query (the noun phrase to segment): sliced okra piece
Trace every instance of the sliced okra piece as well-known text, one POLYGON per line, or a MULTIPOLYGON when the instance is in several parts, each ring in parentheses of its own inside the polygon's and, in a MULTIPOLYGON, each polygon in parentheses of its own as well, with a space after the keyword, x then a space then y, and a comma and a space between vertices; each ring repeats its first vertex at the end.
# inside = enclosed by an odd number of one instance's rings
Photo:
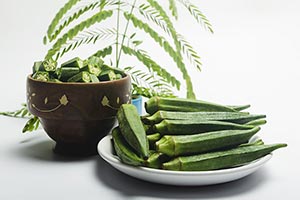
POLYGON ((89 74, 91 82, 95 83, 99 82, 99 80, 97 76, 93 74, 89 74))
POLYGON ((87 72, 81 72, 68 79, 68 82, 85 82, 87 83, 91 81, 90 76, 91 75, 87 72))
POLYGON ((59 77, 58 75, 59 80, 64 81, 66 81, 72 77, 78 74, 79 74, 80 71, 78 67, 62 67, 60 68, 59 77))
POLYGON ((80 58, 76 57, 72 59, 67 61, 60 66, 63 68, 70 67, 74 68, 72 67, 82 68, 83 66, 83 62, 80 58))
POLYGON ((102 81, 109 81, 116 80, 116 73, 115 75, 114 71, 110 70, 107 70, 103 72, 99 75, 99 80, 102 81))
POLYGON ((44 81, 49 81, 50 77, 49 79, 49 73, 47 72, 40 71, 36 72, 34 75, 33 73, 33 78, 37 80, 44 81))

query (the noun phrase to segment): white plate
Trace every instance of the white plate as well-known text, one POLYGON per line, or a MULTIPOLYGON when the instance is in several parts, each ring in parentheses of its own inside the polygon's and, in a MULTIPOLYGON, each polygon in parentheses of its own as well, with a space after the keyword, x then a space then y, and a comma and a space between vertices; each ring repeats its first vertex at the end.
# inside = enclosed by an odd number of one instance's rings
POLYGON ((155 169, 144 167, 136 167, 125 164, 121 162, 117 156, 113 154, 113 148, 111 140, 111 135, 108 135, 101 140, 98 145, 98 151, 101 157, 115 168, 124 173, 133 177, 143 180, 162 184, 175 185, 195 186, 198 185, 209 185, 223 183, 239 179, 248 175, 254 172, 271 158, 272 154, 266 156, 250 163, 242 166, 228 169, 217 170, 211 171, 184 171, 186 172, 178 171, 174 171, 155 169))

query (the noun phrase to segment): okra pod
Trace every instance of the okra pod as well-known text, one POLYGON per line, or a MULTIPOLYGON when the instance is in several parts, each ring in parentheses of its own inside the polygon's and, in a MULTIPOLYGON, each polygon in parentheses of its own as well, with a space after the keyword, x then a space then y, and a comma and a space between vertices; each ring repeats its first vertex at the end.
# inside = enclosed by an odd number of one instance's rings
POLYGON ((165 134, 172 135, 184 135, 202 133, 211 131, 228 130, 242 130, 251 129, 255 126, 249 125, 242 125, 229 122, 215 121, 192 120, 191 120, 164 120, 157 124, 153 126, 155 131, 162 134, 167 135, 165 134))
POLYGON ((123 136, 133 149, 135 149, 139 156, 146 158, 149 156, 149 145, 143 125, 140 119, 140 117, 135 106, 131 104, 122 104, 117 113, 117 117, 119 124, 120 129, 123 136))
POLYGON ((155 96, 155 97, 150 98, 145 104, 145 108, 147 112, 147 113, 152 114, 151 115, 160 110, 171 111, 192 112, 236 112, 235 110, 229 107, 218 104, 213 103, 200 100, 187 99, 179 98, 168 98, 155 96))
POLYGON ((81 72, 68 79, 68 82, 83 82, 87 83, 91 81, 90 76, 88 72, 81 72))
POLYGON ((152 152, 148 159, 146 160, 145 165, 147 167, 158 169, 161 169, 163 163, 168 161, 169 160, 171 159, 166 155, 159 152, 152 152))
POLYGON ((124 163, 135 166, 143 166, 144 164, 144 160, 137 155, 136 155, 134 151, 126 141, 123 137, 118 126, 112 130, 113 145, 117 155, 123 163, 124 163))
POLYGON ((161 135, 158 133, 153 133, 155 134, 147 135, 147 137, 149 144, 150 149, 155 149, 155 144, 159 139, 160 141, 161 135))
POLYGON ((227 106, 237 111, 242 111, 246 109, 251 107, 251 105, 247 104, 248 105, 244 105, 232 106, 227 106))
POLYGON ((272 144, 270 145, 258 145, 239 147, 233 149, 222 151, 213 152, 202 154, 190 156, 181 156, 163 164, 163 169, 169 170, 184 171, 204 171, 222 169, 242 165, 251 162, 264 156, 279 148, 286 147, 286 144, 272 144))
POLYGON ((61 63, 61 68, 71 67, 74 68, 72 67, 78 68, 82 68, 83 66, 83 62, 80 58, 76 57, 72 59, 67 61, 62 64, 61 63))
POLYGON ((255 128, 247 130, 230 130, 216 131, 199 134, 187 135, 167 135, 163 136, 160 140, 156 142, 156 150, 169 156, 175 156, 196 154, 206 152, 238 146, 239 145, 248 142, 251 137, 257 133, 260 129, 259 127, 255 127, 255 128))
POLYGON ((160 122, 165 119, 178 120, 194 120, 194 119, 206 121, 223 121, 241 124, 243 124, 253 120, 264 118, 267 116, 263 115, 250 115, 249 113, 239 112, 185 112, 163 111, 159 111, 154 114, 150 116, 144 117, 142 119, 144 123, 149 124, 155 124, 160 122))
POLYGON ((68 81, 68 79, 69 79, 80 73, 80 69, 77 67, 61 67, 59 71, 57 71, 59 80, 64 81, 68 81))

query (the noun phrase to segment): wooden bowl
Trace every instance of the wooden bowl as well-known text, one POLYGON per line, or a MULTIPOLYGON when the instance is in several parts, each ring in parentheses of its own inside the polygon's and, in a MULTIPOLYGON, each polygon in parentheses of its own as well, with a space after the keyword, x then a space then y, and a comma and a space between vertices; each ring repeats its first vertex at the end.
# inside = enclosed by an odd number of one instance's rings
POLYGON ((126 77, 118 80, 95 83, 59 83, 38 81, 29 76, 27 79, 27 105, 30 112, 39 118, 43 127, 46 132, 56 143, 54 150, 56 153, 72 155, 91 155, 97 153, 97 144, 102 138, 108 134, 115 125, 116 121, 116 113, 121 104, 131 103, 131 83, 130 78, 127 74, 126 77))

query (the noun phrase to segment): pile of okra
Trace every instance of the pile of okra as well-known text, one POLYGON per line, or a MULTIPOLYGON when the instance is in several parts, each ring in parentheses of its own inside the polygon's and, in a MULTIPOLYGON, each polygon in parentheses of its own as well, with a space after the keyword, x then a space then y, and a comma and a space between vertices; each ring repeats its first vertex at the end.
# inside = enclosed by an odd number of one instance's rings
POLYGON ((78 82, 91 83, 89 82, 96 83, 102 81, 109 81, 116 80, 120 79, 125 76, 124 72, 122 70, 108 66, 104 62, 100 57, 92 56, 85 60, 81 60, 80 58, 76 57, 64 63, 59 67, 57 67, 57 62, 53 60, 41 61, 35 62, 33 68, 33 73, 32 78, 42 81, 46 81, 59 83, 64 82, 78 82))
POLYGON ((288 146, 284 143, 272 144, 266 144, 260 139, 253 141, 250 139, 260 130, 260 126, 266 123, 265 115, 251 114, 245 111, 250 105, 240 106, 227 106, 199 100, 193 100, 178 98, 170 98, 154 97, 145 102, 145 108, 148 115, 140 117, 134 105, 128 104, 122 105, 118 111, 117 116, 119 126, 112 130, 112 140, 116 156, 125 164, 136 166, 141 166, 159 169, 182 171, 204 171, 230 168, 243 165, 263 157, 269 154, 276 149, 288 146))

